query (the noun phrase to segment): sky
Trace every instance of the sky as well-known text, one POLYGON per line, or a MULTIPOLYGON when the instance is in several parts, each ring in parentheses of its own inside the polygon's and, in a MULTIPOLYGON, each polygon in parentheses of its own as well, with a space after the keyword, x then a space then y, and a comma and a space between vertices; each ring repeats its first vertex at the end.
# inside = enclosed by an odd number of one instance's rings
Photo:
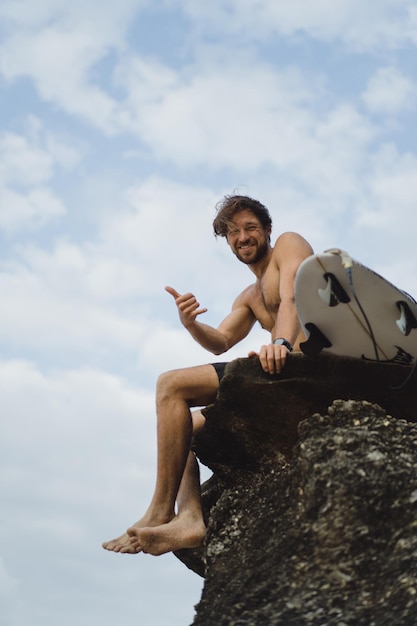
MULTIPOLYGON (((204 581, 172 556, 122 555, 103 551, 101 542, 117 536, 142 515, 153 492, 155 469, 154 389, 159 372, 219 360, 199 347, 180 325, 172 297, 163 290, 169 284, 180 292, 193 292, 208 311, 201 320, 215 327, 229 311, 233 300, 254 277, 211 232, 216 204, 225 194, 240 193, 259 199, 272 211, 274 237, 287 230, 300 232, 318 252, 338 246, 412 295, 417 296, 415 236, 417 229, 417 69, 417 8, 411 0, 229 0, 2 0, 0 7, 0 461, 0 626, 185 626, 191 623, 204 581)), ((259 328, 221 359, 230 360, 258 348, 269 339, 259 328)))

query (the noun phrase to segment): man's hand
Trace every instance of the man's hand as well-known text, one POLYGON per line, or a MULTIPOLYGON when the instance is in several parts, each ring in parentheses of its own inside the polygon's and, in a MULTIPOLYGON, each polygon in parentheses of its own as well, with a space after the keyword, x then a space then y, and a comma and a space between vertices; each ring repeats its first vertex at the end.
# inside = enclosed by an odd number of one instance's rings
POLYGON ((271 375, 280 373, 284 367, 286 359, 290 351, 283 345, 279 345, 271 343, 270 344, 262 346, 259 353, 252 351, 248 355, 249 357, 258 356, 263 370, 271 375))
POLYGON ((189 293, 181 295, 173 288, 166 285, 165 290, 172 295, 175 300, 181 322, 186 328, 195 322, 197 317, 201 314, 206 312, 207 308, 198 308, 201 306, 193 294, 189 293))

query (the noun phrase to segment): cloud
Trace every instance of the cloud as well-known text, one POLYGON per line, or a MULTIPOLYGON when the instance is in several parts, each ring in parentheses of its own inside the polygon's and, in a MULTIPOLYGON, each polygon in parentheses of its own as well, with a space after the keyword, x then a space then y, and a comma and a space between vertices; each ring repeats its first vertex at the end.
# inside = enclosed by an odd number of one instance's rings
MULTIPOLYGON (((261 61, 250 47, 237 44, 233 59, 225 61, 225 43, 216 42, 209 48, 192 48, 192 57, 175 70, 169 61, 135 53, 127 47, 128 24, 134 7, 127 1, 121 7, 114 30, 109 25, 113 18, 106 5, 100 12, 100 30, 94 22, 89 9, 82 14, 77 3, 72 9, 59 5, 53 20, 35 19, 27 27, 33 42, 23 46, 12 39, 6 40, 3 70, 6 76, 28 75, 32 77, 42 97, 57 104, 70 115, 79 115, 106 133, 133 132, 159 162, 170 162, 181 168, 204 166, 215 172, 225 167, 246 172, 271 165, 299 177, 309 163, 323 164, 322 171, 314 173, 316 179, 337 168, 347 184, 352 163, 338 151, 332 159, 326 158, 330 149, 358 137, 358 132, 371 134, 370 124, 348 103, 331 101, 322 74, 311 75, 294 68, 280 69, 261 61), (103 82, 93 68, 111 52, 109 67, 114 82, 103 82), (343 117, 353 130, 352 135, 339 125, 343 117), (335 135, 330 138, 325 128, 331 124, 335 135), (338 128, 334 123, 336 116, 340 119, 338 128), (322 136, 314 134, 317 127, 322 136)), ((277 29, 283 37, 304 30, 320 37, 347 36, 350 28, 359 33, 361 25, 367 24, 366 41, 370 42, 369 25, 389 38, 390 28, 405 34, 404 20, 409 19, 409 2, 404 0, 400 7, 387 0, 372 10, 358 0, 340 0, 337 6, 327 0, 314 5, 299 0, 290 5, 265 1, 255 6, 251 0, 228 6, 235 19, 221 22, 237 29, 250 24, 249 40, 256 41, 256 24, 267 25, 270 33, 277 29)), ((185 3, 180 6, 193 21, 194 27, 206 17, 204 8, 185 3)), ((224 2, 217 2, 213 10, 216 28, 221 29, 219 14, 226 10, 224 2)), ((374 106, 376 86, 370 85, 365 97, 370 107, 374 106)), ((135 6, 135 12, 138 16, 143 7, 135 6)))
MULTIPOLYGON (((100 216, 95 231, 84 243, 66 238, 55 239, 48 248, 34 244, 20 245, 10 260, 5 259, 0 266, 0 292, 3 302, 0 312, 0 338, 15 354, 24 349, 34 351, 43 359, 52 355, 62 363, 81 359, 87 363, 110 363, 122 354, 129 355, 127 362, 133 366, 145 340, 156 332, 168 332, 171 325, 178 326, 175 304, 163 288, 171 282, 176 289, 203 291, 208 286, 209 297, 218 302, 227 296, 227 309, 222 311, 222 317, 229 311, 231 304, 230 288, 224 283, 216 285, 216 279, 223 271, 223 253, 230 254, 223 242, 216 242, 211 229, 215 201, 221 198, 206 189, 184 185, 165 179, 153 178, 127 190, 123 205, 100 216)), ((235 263, 229 255, 232 282, 235 263)), ((159 370, 163 368, 164 359, 161 354, 159 370)))
POLYGON ((368 210, 361 213, 358 219, 358 226, 369 226, 391 238, 400 237, 404 242, 410 239, 414 239, 413 230, 410 226, 414 223, 417 193, 417 159, 414 154, 400 154, 397 148, 392 145, 385 145, 375 157, 373 164, 373 170, 367 182, 369 191, 368 200, 368 210))
POLYGON ((67 212, 64 203, 51 187, 55 175, 58 170, 70 170, 79 162, 80 154, 71 143, 45 130, 39 120, 31 116, 26 121, 24 133, 5 131, 0 134, 0 229, 10 234, 21 229, 39 227, 53 218, 61 217, 67 212))
MULTIPOLYGON (((109 305, 105 307, 89 291, 84 279, 82 265, 77 267, 77 261, 83 262, 82 251, 76 247, 58 244, 52 253, 27 249, 24 253, 26 262, 3 266, 0 278, 0 292, 4 301, 4 306, 0 312, 1 328, 0 334, 6 345, 30 347, 51 355, 78 354, 86 355, 92 350, 97 350, 102 354, 106 354, 110 347, 117 345, 121 350, 135 350, 145 329, 141 327, 141 317, 132 318, 115 311, 109 305)), ((90 272, 94 272, 94 268, 86 261, 90 272)))
POLYGON ((32 227, 38 227, 52 218, 56 218, 65 214, 66 210, 63 202, 58 198, 47 188, 38 187, 24 194, 7 188, 0 189, 0 204, 2 208, 0 216, 0 228, 7 233, 12 233, 23 228, 32 227))
POLYGON ((3 184, 19 184, 25 187, 34 185, 45 182, 51 178, 54 166, 53 158, 41 147, 36 145, 25 137, 11 132, 4 132, 0 137, 0 153, 1 157, 0 174, 0 179, 3 184))
POLYGON ((353 104, 330 97, 322 76, 312 76, 295 69, 280 70, 242 54, 239 58, 239 50, 232 61, 206 66, 197 72, 189 71, 187 78, 165 82, 159 91, 151 87, 152 100, 143 102, 143 93, 148 93, 147 77, 125 68, 125 76, 131 111, 136 110, 136 121, 131 126, 159 159, 166 159, 188 169, 208 168, 212 174, 225 168, 245 178, 266 168, 274 168, 274 176, 277 183, 287 185, 289 181, 298 186, 312 188, 333 198, 334 208, 339 205, 341 197, 354 192, 357 174, 365 151, 374 137, 375 131, 371 120, 361 113, 353 104))
POLYGON ((366 89, 362 95, 364 102, 370 111, 377 114, 388 115, 396 115, 405 109, 415 108, 417 101, 417 86, 415 82, 395 67, 390 66, 379 68, 370 79, 366 89))
POLYGON ((241 62, 223 63, 221 73, 216 65, 212 65, 203 72, 193 73, 164 84, 149 102, 142 103, 144 93, 148 93, 147 75, 138 75, 126 68, 126 83, 129 94, 130 109, 137 112, 134 127, 142 138, 160 158, 167 158, 187 167, 206 164, 214 171, 224 167, 248 170, 271 161, 277 163, 288 162, 296 156, 293 152, 299 150, 299 139, 311 122, 302 105, 312 97, 301 75, 293 71, 276 73, 271 67, 253 62, 246 64, 244 58, 241 62), (251 123, 255 116, 258 120, 256 127, 251 123))
POLYGON ((305 0, 297 0, 292 3, 247 0, 228 3, 217 0, 208 7, 187 2, 170 2, 190 20, 184 34, 189 52, 179 69, 174 69, 170 54, 165 50, 159 59, 151 55, 135 53, 129 38, 129 28, 133 19, 147 15, 146 3, 122 0, 115 16, 110 4, 83 3, 35 5, 26 13, 15 9, 7 1, 2 15, 8 20, 8 34, 3 42, 0 70, 9 81, 25 76, 32 80, 41 98, 57 105, 68 114, 81 117, 110 135, 133 131, 161 158, 168 158, 187 165, 197 156, 197 164, 205 153, 211 168, 220 168, 225 162, 250 168, 262 149, 264 162, 269 162, 274 141, 277 162, 281 147, 290 154, 301 127, 311 122, 302 115, 306 98, 317 97, 312 88, 313 83, 293 70, 277 73, 251 57, 259 40, 278 35, 284 38, 307 34, 324 41, 340 38, 358 47, 396 46, 410 41, 417 22, 410 0, 384 0, 372 7, 358 0, 321 0, 313 5, 305 0), (235 63, 225 60, 227 47, 221 34, 225 29, 242 35, 242 39, 235 42, 235 63), (210 46, 203 46, 195 34, 209 33, 213 29, 218 38, 210 36, 210 46), (257 133, 250 122, 255 118, 261 122, 257 133), (267 133, 273 116, 275 134, 267 133), (101 64, 108 69, 106 75, 100 70, 101 64), (252 150, 241 150, 242 145, 251 146, 252 150), (201 72, 202 61, 206 63, 205 72, 201 72))
POLYGON ((154 467, 155 442, 154 429, 155 422, 153 394, 139 387, 133 388, 119 377, 97 370, 88 369, 41 372, 32 362, 12 360, 0 362, 2 404, 4 413, 1 453, 3 473, 2 500, 8 512, 2 532, 42 538, 42 541, 59 542, 64 556, 74 547, 84 544, 103 518, 110 522, 116 505, 124 509, 134 494, 138 494, 135 503, 135 516, 146 508, 149 491, 148 483, 154 467))
MULTIPOLYGON (((153 394, 139 385, 133 387, 120 377, 96 369, 58 370, 43 371, 30 360, 4 360, 0 361, 0 392, 2 399, 2 416, 0 449, 2 518, 0 529, 1 550, 0 569, 1 625, 16 626, 24 623, 69 624, 76 622, 84 626, 96 621, 117 623, 122 612, 126 625, 137 623, 137 596, 133 597, 129 590, 140 587, 141 610, 148 614, 147 601, 153 604, 153 616, 165 623, 169 617, 157 604, 161 594, 156 580, 171 579, 172 589, 181 594, 178 580, 187 578, 183 566, 172 556, 156 560, 133 559, 104 552, 100 546, 102 541, 118 535, 144 512, 151 495, 155 465, 155 423, 153 394)), ((167 589, 169 610, 175 621, 183 609, 167 589)), ((200 582, 195 576, 189 583, 197 602, 200 582)))
POLYGON ((7 25, 7 35, 3 38, 0 70, 6 80, 11 81, 28 76, 33 82, 41 98, 59 105, 61 109, 73 115, 81 115, 111 133, 114 129, 113 119, 115 102, 94 79, 94 68, 113 51, 121 51, 124 47, 130 21, 143 4, 137 0, 120 0, 115 11, 112 2, 82 2, 78 0, 69 4, 60 0, 56 2, 49 0, 43 3, 13 2, 5 0, 0 14, 7 25))
POLYGON ((182 7, 193 22, 199 24, 204 24, 205 30, 212 28, 217 34, 222 31, 240 38, 249 37, 264 41, 269 40, 277 34, 283 37, 293 39, 303 35, 325 42, 341 41, 350 48, 361 50, 385 51, 387 47, 392 48, 409 43, 416 44, 415 29, 417 17, 412 0, 381 0, 377 3, 368 3, 358 0, 317 0, 313 3, 308 0, 296 0, 289 4, 283 0, 232 0, 226 3, 222 0, 215 0, 208 5, 194 3, 190 0, 174 0, 175 4, 182 7))

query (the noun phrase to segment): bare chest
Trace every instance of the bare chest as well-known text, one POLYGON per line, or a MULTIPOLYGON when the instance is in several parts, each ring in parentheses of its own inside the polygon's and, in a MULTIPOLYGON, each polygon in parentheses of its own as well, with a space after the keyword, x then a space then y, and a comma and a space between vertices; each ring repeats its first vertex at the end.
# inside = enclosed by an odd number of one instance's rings
POLYGON ((263 327, 268 330, 272 330, 275 324, 278 310, 280 304, 279 285, 279 270, 276 268, 269 268, 257 285, 256 283, 253 301, 253 311, 256 317, 263 327))

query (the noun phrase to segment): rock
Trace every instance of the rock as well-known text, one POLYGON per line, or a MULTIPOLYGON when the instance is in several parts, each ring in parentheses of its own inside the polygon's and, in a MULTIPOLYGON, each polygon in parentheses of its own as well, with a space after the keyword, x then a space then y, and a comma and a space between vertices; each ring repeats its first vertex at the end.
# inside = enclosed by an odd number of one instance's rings
POLYGON ((417 625, 417 423, 416 378, 414 371, 403 388, 394 390, 411 374, 408 367, 323 356, 314 359, 292 354, 281 376, 271 377, 263 373, 256 359, 240 359, 229 364, 215 403, 206 409, 206 425, 195 439, 194 448, 199 459, 213 470, 213 476, 203 487, 203 507, 208 526, 206 543, 200 550, 184 550, 176 554, 186 565, 205 578, 202 597, 196 608, 194 626, 272 626, 417 625))

